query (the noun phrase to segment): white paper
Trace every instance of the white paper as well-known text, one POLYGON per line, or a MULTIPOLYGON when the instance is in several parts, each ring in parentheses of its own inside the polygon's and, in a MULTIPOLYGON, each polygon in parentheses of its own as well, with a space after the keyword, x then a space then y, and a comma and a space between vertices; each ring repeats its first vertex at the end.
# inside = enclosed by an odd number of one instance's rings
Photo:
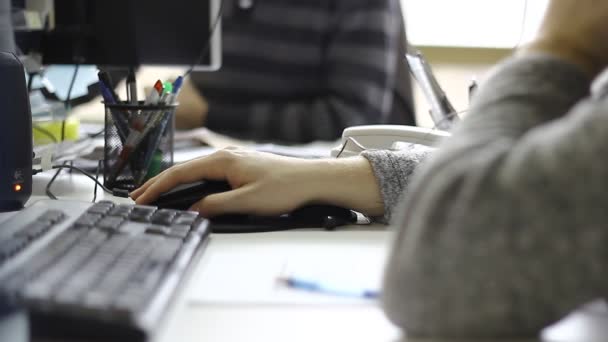
POLYGON ((320 232, 292 232, 292 241, 273 243, 272 235, 267 239, 253 240, 245 244, 236 237, 213 235, 210 246, 203 256, 188 297, 189 301, 196 303, 232 303, 279 304, 328 304, 333 303, 356 304, 369 304, 372 300, 305 291, 291 288, 277 280, 286 276, 295 276, 334 285, 348 284, 350 288, 379 290, 387 249, 386 236, 378 231, 375 238, 368 232, 348 234, 343 234, 345 240, 340 242, 340 234, 320 232))

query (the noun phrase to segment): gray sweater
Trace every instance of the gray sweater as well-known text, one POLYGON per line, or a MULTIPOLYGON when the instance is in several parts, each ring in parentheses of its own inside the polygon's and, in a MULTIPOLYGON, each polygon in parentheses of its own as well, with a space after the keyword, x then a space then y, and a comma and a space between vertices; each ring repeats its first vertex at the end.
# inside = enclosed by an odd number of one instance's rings
POLYGON ((608 154, 608 98, 589 96, 590 80, 575 66, 551 56, 536 55, 510 59, 498 66, 477 94, 467 117, 453 132, 453 136, 416 169, 412 181, 406 190, 411 168, 404 171, 402 166, 415 164, 408 153, 394 154, 379 151, 366 153, 380 182, 388 215, 398 230, 386 271, 383 298, 384 309, 391 320, 412 335, 471 336, 505 336, 532 335, 589 300, 604 296, 608 287, 608 164, 603 161, 608 154), (403 201, 396 204, 396 199, 405 189, 403 201))
POLYGON ((213 130, 249 139, 294 142, 307 142, 317 140, 334 140, 339 138, 344 128, 355 125, 385 123, 415 125, 409 70, 404 60, 406 36, 399 0, 265 0, 255 2, 252 10, 239 10, 238 1, 226 1, 222 25, 223 43, 223 64, 221 70, 212 73, 204 72, 192 74, 192 79, 210 105, 205 125, 213 130))

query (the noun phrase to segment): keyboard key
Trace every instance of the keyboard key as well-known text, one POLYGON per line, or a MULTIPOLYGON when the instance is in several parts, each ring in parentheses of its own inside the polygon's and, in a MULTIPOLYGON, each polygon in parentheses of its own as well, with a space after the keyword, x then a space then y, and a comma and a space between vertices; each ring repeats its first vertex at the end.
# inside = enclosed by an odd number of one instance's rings
POLYGON ((57 223, 61 221, 65 218, 65 214, 63 212, 56 210, 49 210, 47 211, 37 218, 37 221, 43 222, 47 222, 51 224, 53 224, 57 223))
POLYGON ((11 257, 23 249, 27 244, 28 240, 28 236, 16 236, 4 241, 0 242, 0 262, 1 262, 11 257))
POLYGON ((190 231, 190 226, 188 225, 172 225, 169 230, 168 235, 174 237, 176 237, 182 239, 186 238, 186 237, 190 231))
POLYGON ((74 225, 78 227, 91 227, 95 225, 101 218, 102 216, 101 214, 91 213, 86 213, 81 216, 75 221, 74 225))
POLYGON ((198 216, 199 215, 185 215, 181 214, 173 223, 173 224, 184 225, 192 225, 198 216))
POLYGON ((45 222, 36 221, 24 227, 22 230, 15 234, 18 238, 19 236, 24 237, 31 241, 39 237, 43 234, 50 229, 51 225, 45 222))
POLYGON ((100 214, 104 215, 110 211, 114 206, 113 202, 101 201, 91 206, 87 211, 89 213, 100 214))
POLYGON ((95 225, 99 228, 104 230, 113 231, 117 231, 120 226, 124 221, 125 220, 121 217, 115 216, 110 216, 103 218, 95 225))

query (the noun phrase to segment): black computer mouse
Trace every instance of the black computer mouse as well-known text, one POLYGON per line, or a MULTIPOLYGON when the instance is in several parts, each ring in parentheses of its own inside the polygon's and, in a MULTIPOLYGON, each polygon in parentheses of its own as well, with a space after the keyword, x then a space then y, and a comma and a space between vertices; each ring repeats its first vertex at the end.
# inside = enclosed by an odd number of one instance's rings
MULTIPOLYGON (((210 219, 210 228, 215 233, 240 233, 263 232, 303 228, 318 228, 333 229, 338 226, 357 222, 357 214, 351 210, 331 205, 307 205, 286 214, 278 216, 259 216, 244 214, 231 214, 214 217, 210 219)), ((181 185, 160 195, 158 199, 150 204, 163 209, 187 210, 202 198, 208 195, 231 190, 231 186, 225 181, 215 181, 205 180, 181 185)))
POLYGON ((231 186, 225 181, 219 181, 204 180, 180 185, 173 189, 160 195, 156 200, 149 204, 163 209, 188 210, 191 206, 206 196, 212 194, 231 190, 231 186))

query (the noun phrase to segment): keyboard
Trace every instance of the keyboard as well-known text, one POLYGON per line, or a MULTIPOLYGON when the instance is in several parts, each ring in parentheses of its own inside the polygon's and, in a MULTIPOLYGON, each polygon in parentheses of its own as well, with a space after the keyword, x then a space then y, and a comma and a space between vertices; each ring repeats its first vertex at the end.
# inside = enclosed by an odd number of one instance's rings
POLYGON ((154 335, 178 287, 187 278, 189 268, 203 251, 210 233, 208 221, 193 212, 164 209, 148 206, 117 204, 106 201, 91 203, 60 200, 41 200, 22 210, 0 225, 0 305, 6 307, 25 307, 28 311, 31 333, 35 336, 55 338, 74 338, 140 341, 148 340, 154 335))

